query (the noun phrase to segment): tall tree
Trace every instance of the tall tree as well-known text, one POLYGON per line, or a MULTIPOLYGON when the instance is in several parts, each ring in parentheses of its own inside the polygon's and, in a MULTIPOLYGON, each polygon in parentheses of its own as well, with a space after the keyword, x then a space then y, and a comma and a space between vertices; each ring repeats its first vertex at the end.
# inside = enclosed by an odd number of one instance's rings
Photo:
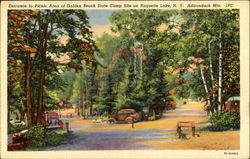
POLYGON ((42 122, 43 118, 42 117, 45 109, 44 100, 46 82, 49 78, 57 77, 58 72, 58 68, 57 66, 62 64, 61 60, 56 61, 55 58, 67 53, 68 59, 67 66, 79 69, 78 64, 84 59, 89 62, 93 63, 97 62, 92 57, 96 48, 94 43, 91 39, 91 32, 89 31, 88 18, 86 14, 83 10, 39 10, 35 11, 29 10, 13 10, 9 12, 9 30, 13 29, 14 30, 9 32, 10 43, 14 43, 14 45, 10 45, 9 50, 9 57, 13 56, 17 59, 24 61, 25 87, 25 97, 27 110, 28 126, 30 127, 37 122, 42 122), (68 37, 68 41, 64 44, 62 44, 61 37, 68 37))
POLYGON ((98 108, 103 113, 105 112, 110 114, 114 110, 115 96, 113 88, 114 84, 112 78, 112 77, 109 73, 107 76, 103 78, 103 82, 101 84, 99 99, 98 108))

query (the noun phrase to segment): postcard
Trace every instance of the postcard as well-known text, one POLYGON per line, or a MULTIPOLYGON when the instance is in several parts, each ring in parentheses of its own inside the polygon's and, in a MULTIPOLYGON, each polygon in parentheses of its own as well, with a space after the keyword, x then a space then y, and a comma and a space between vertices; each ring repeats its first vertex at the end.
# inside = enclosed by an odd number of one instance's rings
POLYGON ((1 1, 1 143, 1 158, 8 159, 19 158, 177 158, 249 158, 249 1, 244 1, 1 1))

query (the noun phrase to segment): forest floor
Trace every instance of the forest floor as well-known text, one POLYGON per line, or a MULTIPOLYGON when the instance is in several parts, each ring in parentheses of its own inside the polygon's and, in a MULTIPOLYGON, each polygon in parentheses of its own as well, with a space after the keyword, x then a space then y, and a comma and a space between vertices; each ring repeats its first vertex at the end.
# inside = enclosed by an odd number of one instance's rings
POLYGON ((140 149, 151 150, 174 149, 178 150, 187 149, 192 149, 196 150, 201 149, 212 149, 216 150, 227 149, 240 149, 240 131, 227 131, 217 132, 205 131, 201 129, 209 124, 207 121, 207 114, 203 109, 204 103, 188 103, 190 104, 178 105, 176 109, 166 112, 161 119, 153 121, 144 121, 135 123, 133 129, 131 124, 117 124, 97 123, 93 123, 92 119, 82 120, 84 119, 78 117, 73 109, 69 109, 62 111, 62 120, 65 122, 69 122, 70 130, 74 131, 75 135, 71 142, 67 144, 49 148, 45 150, 119 150, 140 149), (196 128, 196 136, 192 137, 190 128, 185 128, 182 132, 186 134, 186 139, 179 139, 176 133, 176 125, 178 121, 191 121, 195 122, 196 128), (73 118, 66 118, 67 113, 73 113, 73 118))

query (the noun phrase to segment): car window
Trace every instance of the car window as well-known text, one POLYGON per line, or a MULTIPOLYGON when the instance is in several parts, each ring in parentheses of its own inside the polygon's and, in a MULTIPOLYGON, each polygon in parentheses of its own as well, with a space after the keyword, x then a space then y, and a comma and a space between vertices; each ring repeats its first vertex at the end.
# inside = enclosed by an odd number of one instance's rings
POLYGON ((58 115, 48 115, 48 118, 58 118, 58 115))
POLYGON ((118 114, 119 114, 132 113, 131 111, 120 110, 119 112, 118 110, 118 114))

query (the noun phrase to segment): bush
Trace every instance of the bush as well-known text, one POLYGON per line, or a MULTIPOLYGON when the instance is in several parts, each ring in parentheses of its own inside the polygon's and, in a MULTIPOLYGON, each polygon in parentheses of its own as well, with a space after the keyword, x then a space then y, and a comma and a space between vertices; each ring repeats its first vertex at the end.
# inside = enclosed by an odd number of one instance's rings
POLYGON ((39 148, 43 147, 52 146, 56 146, 62 144, 67 143, 67 141, 71 138, 72 134, 73 133, 60 132, 56 132, 51 130, 51 131, 46 129, 43 125, 39 124, 36 124, 38 125, 32 127, 25 135, 25 137, 30 138, 32 139, 32 143, 30 146, 34 148, 35 147, 39 148))
POLYGON ((232 110, 224 110, 216 112, 209 117, 209 122, 211 122, 212 126, 213 129, 216 130, 222 131, 223 130, 228 130, 232 128, 235 129, 239 129, 240 127, 240 115, 234 111, 232 110))
POLYGON ((62 132, 48 131, 47 134, 48 138, 47 139, 47 145, 45 146, 56 146, 62 144, 66 144, 68 141, 72 136, 72 132, 68 133, 66 131, 62 132))
POLYGON ((26 125, 20 125, 22 124, 16 125, 8 124, 8 134, 15 133, 17 133, 28 128, 27 127, 26 125))
POLYGON ((32 146, 37 147, 42 147, 46 146, 46 143, 47 139, 46 141, 47 135, 46 128, 41 124, 36 124, 38 125, 34 126, 28 130, 28 131, 25 135, 25 137, 33 139, 32 140, 32 146))

